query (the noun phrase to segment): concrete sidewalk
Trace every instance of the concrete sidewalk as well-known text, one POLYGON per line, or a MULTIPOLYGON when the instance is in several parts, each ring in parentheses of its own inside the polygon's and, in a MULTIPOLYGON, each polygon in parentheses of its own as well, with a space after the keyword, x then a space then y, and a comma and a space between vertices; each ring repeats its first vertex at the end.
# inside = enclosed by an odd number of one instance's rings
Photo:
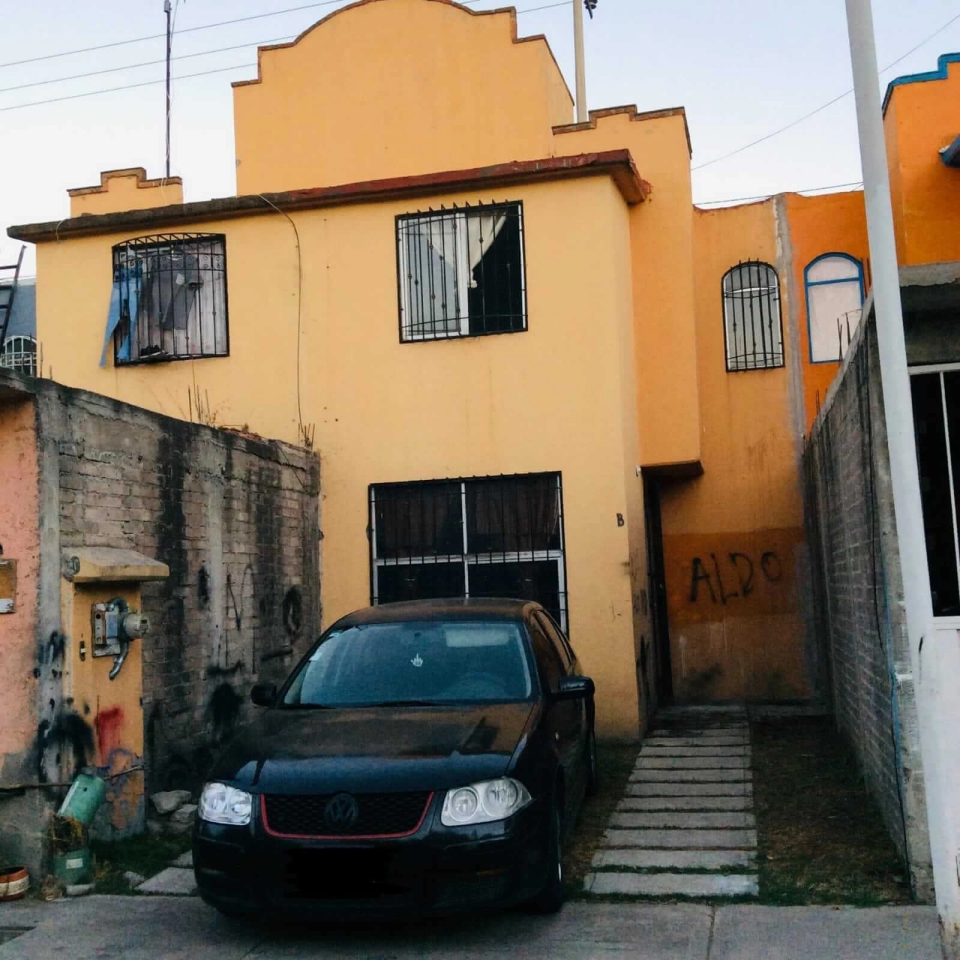
POLYGON ((922 907, 868 909, 805 907, 793 908, 637 903, 569 903, 557 917, 541 918, 517 912, 401 926, 324 927, 258 926, 226 921, 196 898, 93 896, 50 904, 28 903, 0 904, 0 960, 183 960, 188 957, 218 960, 295 960, 308 957, 341 958, 501 957, 553 960, 626 957, 660 960, 936 960, 940 957, 935 909, 922 907), (4 943, 4 939, 16 928, 33 929, 4 943))

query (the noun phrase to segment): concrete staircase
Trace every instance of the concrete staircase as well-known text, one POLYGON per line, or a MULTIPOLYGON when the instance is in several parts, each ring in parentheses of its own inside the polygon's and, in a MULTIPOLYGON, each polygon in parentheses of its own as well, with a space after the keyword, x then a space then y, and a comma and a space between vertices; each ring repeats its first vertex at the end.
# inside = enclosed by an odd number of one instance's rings
POLYGON ((754 815, 748 719, 744 707, 711 707, 679 706, 660 711, 654 731, 645 739, 625 795, 609 822, 600 852, 594 857, 593 870, 585 879, 585 892, 595 896, 746 898, 757 896, 756 853, 757 839, 754 815))

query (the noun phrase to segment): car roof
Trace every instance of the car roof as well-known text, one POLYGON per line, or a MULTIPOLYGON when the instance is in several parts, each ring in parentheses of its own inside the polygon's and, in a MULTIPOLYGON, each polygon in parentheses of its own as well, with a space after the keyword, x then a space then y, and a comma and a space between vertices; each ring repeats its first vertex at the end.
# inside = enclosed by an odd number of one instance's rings
POLYGON ((449 599, 418 600, 383 604, 360 609, 338 620, 334 626, 341 628, 365 624, 422 621, 463 620, 522 620, 529 610, 542 608, 539 603, 515 599, 455 598, 449 599))

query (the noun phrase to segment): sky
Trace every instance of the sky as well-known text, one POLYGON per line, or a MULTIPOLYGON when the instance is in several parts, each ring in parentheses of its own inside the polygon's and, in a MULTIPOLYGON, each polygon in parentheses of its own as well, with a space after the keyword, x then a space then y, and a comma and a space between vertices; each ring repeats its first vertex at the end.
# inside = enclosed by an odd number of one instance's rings
MULTIPOLYGON (((705 203, 855 183, 861 178, 854 104, 852 94, 761 144, 740 150, 851 90, 852 80, 843 0, 726 0, 599 0, 594 20, 586 19, 587 97, 590 108, 636 103, 641 111, 684 105, 692 137, 694 200, 705 203)), ((150 177, 162 175, 164 160, 164 0, 33 0, 32 4, 6 0, 0 24, 0 241, 0 264, 14 259, 20 245, 5 235, 8 224, 57 220, 68 215, 68 188, 98 183, 100 170, 144 165, 150 177), (77 95, 134 84, 134 88, 89 96, 77 95)), ((176 5, 173 74, 172 173, 182 176, 188 202, 235 193, 231 81, 255 77, 256 45, 292 38, 346 1, 307 4, 309 0, 172 0, 176 5)), ((881 75, 883 85, 895 76, 934 69, 939 54, 960 50, 960 2, 956 0, 873 0, 880 68, 901 61, 881 75)), ((545 33, 572 90, 574 86, 572 5, 554 0, 515 0, 520 35, 545 33)), ((506 6, 502 0, 473 0, 474 10, 506 6)), ((34 273, 33 251, 28 249, 24 275, 34 273)))

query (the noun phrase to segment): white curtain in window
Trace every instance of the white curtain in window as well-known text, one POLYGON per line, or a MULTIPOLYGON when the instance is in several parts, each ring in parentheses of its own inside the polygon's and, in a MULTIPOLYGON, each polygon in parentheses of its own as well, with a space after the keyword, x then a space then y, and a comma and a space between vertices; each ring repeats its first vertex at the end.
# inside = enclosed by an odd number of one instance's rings
POLYGON ((461 292, 461 255, 462 244, 456 216, 428 217, 406 221, 401 228, 402 243, 401 254, 404 260, 404 290, 405 325, 412 334, 429 336, 457 332, 460 318, 466 314, 465 294, 461 292))
POLYGON ((816 261, 807 268, 806 274, 810 345, 810 358, 812 362, 838 361, 842 358, 859 322, 863 299, 859 264, 846 256, 828 256, 816 261))

